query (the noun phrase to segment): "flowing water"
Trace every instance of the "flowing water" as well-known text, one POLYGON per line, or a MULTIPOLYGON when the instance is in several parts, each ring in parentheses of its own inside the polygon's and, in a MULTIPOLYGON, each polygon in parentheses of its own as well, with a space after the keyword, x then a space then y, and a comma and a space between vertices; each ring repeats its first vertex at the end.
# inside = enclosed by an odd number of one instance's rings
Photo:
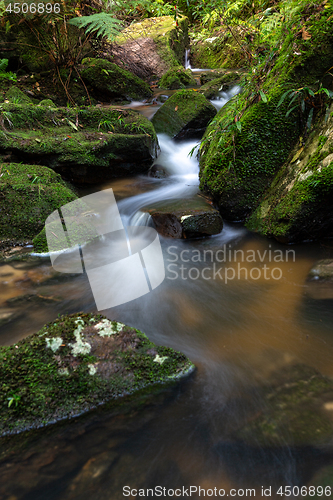
MULTIPOLYGON (((103 409, 27 436, 21 434, 10 448, 4 447, 0 461, 0 498, 14 500, 110 500, 124 498, 123 487, 138 488, 164 487, 168 489, 185 488, 177 498, 186 498, 189 486, 226 491, 226 496, 235 488, 234 498, 243 498, 245 488, 254 488, 260 497, 261 487, 272 487, 272 498, 282 498, 275 493, 280 485, 300 485, 309 483, 316 470, 332 458, 311 449, 293 450, 281 440, 281 448, 246 447, 233 438, 234 432, 261 404, 259 387, 274 371, 299 361, 318 369, 324 374, 333 377, 332 303, 330 299, 317 300, 313 297, 312 286, 306 282, 307 273, 317 259, 333 256, 333 246, 328 242, 287 247, 249 232, 240 225, 226 223, 221 234, 207 239, 179 240, 160 238, 166 266, 166 279, 157 289, 139 299, 103 312, 108 317, 139 328, 154 342, 184 352, 197 366, 196 372, 175 389, 166 391, 142 407, 130 407, 116 415, 103 409)), ((36 331, 59 314, 96 310, 86 275, 62 275, 53 271, 49 259, 45 258, 11 261, 0 265, 0 318, 8 318, 8 323, 0 328, 0 343, 7 346, 36 331)), ((198 189, 198 165, 195 155, 187 156, 196 142, 176 143, 162 134, 159 138, 162 153, 155 162, 169 170, 169 177, 160 180, 141 177, 111 181, 98 188, 113 188, 125 224, 149 224, 149 218, 139 209, 157 200, 192 196, 198 189)), ((82 190, 82 196, 99 189, 95 187, 82 190)), ((200 498, 193 490, 192 498, 200 498)))

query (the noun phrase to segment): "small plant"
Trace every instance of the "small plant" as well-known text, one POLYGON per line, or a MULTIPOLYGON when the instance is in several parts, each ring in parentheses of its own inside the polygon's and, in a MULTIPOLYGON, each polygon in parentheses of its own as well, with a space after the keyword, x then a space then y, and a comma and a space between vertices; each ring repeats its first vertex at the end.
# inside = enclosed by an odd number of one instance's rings
POLYGON ((100 121, 98 126, 98 130, 100 130, 100 128, 104 128, 104 129, 109 131, 114 130, 114 126, 110 120, 106 119, 100 121))
POLYGON ((7 398, 8 402, 8 408, 10 408, 15 402, 15 407, 17 407, 21 398, 19 395, 15 394, 11 395, 13 396, 7 398))

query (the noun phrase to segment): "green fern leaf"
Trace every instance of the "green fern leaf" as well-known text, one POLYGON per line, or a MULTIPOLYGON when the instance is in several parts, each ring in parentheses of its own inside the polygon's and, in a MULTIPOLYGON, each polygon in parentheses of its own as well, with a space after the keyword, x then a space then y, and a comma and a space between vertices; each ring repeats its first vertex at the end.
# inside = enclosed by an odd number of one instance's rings
POLYGON ((87 35, 93 31, 97 37, 99 36, 106 37, 110 40, 114 40, 117 36, 123 27, 123 23, 110 14, 104 13, 103 12, 87 16, 77 17, 70 20, 69 19, 69 23, 80 28, 84 28, 87 35))

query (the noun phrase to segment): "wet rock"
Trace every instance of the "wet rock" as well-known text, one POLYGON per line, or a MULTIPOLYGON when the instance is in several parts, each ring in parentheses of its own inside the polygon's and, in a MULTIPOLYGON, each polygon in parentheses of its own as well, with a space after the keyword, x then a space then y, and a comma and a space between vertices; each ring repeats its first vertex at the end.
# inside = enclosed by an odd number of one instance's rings
POLYGON ((314 299, 320 300, 325 299, 333 299, 333 259, 324 259, 319 261, 313 266, 308 275, 306 281, 307 287, 306 292, 308 296, 314 299))
POLYGON ((209 121, 215 116, 217 112, 213 105, 202 95, 192 90, 180 90, 172 96, 161 106, 153 117, 152 122, 157 133, 165 133, 174 138, 179 140, 195 138, 200 138, 203 134, 209 121))
POLYGON ((181 89, 187 87, 196 87, 196 82, 192 75, 191 69, 185 70, 183 66, 177 66, 172 68, 171 68, 164 74, 159 82, 159 87, 163 89, 181 89))
POLYGON ((220 77, 210 80, 206 83, 200 87, 199 92, 203 94, 207 99, 212 99, 215 97, 217 97, 220 91, 227 91, 231 87, 235 85, 239 82, 240 78, 240 73, 230 73, 220 77))
MULTIPOLYGON (((157 141, 154 129, 149 120, 133 110, 124 110, 113 107, 104 108, 92 107, 70 108, 54 108, 42 106, 3 104, 3 111, 11 114, 12 127, 3 137, 0 147, 0 154, 4 152, 8 153, 8 160, 27 163, 40 163, 58 172, 67 180, 79 183, 95 183, 104 181, 109 178, 132 175, 147 172, 156 157, 157 141)), ((40 194, 38 177, 30 190, 34 189, 36 194, 40 194)), ((31 184, 34 178, 30 178, 31 184)))
POLYGON ((47 296, 39 295, 34 293, 32 294, 27 294, 21 295, 8 299, 6 303, 8 307, 19 307, 37 304, 43 305, 41 304, 53 304, 61 301, 61 298, 52 296, 47 296))
POLYGON ((223 227, 223 222, 219 212, 200 196, 196 195, 195 197, 187 199, 175 199, 168 201, 160 202, 140 210, 148 212, 151 216, 157 231, 164 236, 175 238, 185 238, 192 237, 207 236, 220 233, 223 227))
POLYGON ((253 446, 326 446, 331 447, 333 443, 333 382, 314 369, 304 365, 295 365, 276 373, 270 385, 265 387, 263 391, 263 402, 261 410, 254 415, 247 424, 235 433, 237 439, 253 446))
POLYGON ((302 139, 295 147, 288 162, 279 171, 258 207, 252 215, 247 224, 249 228, 265 235, 272 236, 283 243, 295 243, 300 241, 317 239, 323 237, 333 237, 333 205, 332 201, 333 189, 333 156, 332 152, 333 130, 333 106, 332 104, 313 130, 304 144, 302 139))
POLYGON ((147 393, 158 393, 163 386, 171 386, 194 371, 194 365, 182 354, 166 347, 156 346, 140 331, 118 322, 111 321, 99 314, 94 315, 82 313, 61 317, 46 325, 38 332, 12 346, 0 348, 0 379, 5 382, 0 386, 0 399, 9 403, 0 407, 0 435, 13 434, 27 429, 40 427, 67 418, 71 418, 107 403, 110 409, 125 403, 124 396, 130 396, 131 402, 147 393))
POLYGON ((148 173, 148 177, 151 177, 159 179, 165 178, 169 175, 165 168, 163 166, 156 164, 155 164, 149 169, 148 173))
POLYGON ((141 100, 152 96, 152 92, 147 84, 137 76, 104 59, 92 58, 85 58, 82 62, 80 73, 84 81, 93 88, 102 101, 114 98, 141 100))
MULTIPOLYGON (((116 43, 112 45, 112 60, 118 65, 130 70, 141 78, 147 79, 153 76, 161 77, 167 70, 173 66, 183 64, 185 49, 188 45, 188 19, 184 16, 177 17, 177 25, 173 16, 161 16, 145 19, 139 22, 133 23, 124 30, 116 39, 116 43)), ((109 56, 109 52, 105 52, 105 57, 109 56)))
POLYGON ((0 308, 0 327, 1 327, 17 319, 21 316, 21 313, 12 311, 10 310, 1 310, 0 308))
MULTIPOLYGON (((48 215, 55 209, 77 198, 73 191, 68 187, 58 174, 48 168, 37 165, 31 165, 11 163, 2 165, 2 173, 0 185, 0 239, 6 239, 11 238, 17 240, 24 240, 27 238, 32 238, 40 232, 48 215)), ((13 259, 19 258, 19 255, 7 253, 6 261, 13 259)))

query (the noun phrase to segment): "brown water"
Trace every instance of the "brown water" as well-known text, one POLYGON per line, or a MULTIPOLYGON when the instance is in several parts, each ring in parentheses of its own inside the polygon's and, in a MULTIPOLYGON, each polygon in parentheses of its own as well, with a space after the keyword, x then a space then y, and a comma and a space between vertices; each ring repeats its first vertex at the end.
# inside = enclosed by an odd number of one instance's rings
MULTIPOLYGON (((296 450, 288 448, 282 440, 279 449, 251 448, 234 441, 233 433, 261 402, 258 387, 276 370, 297 362, 312 366, 333 378, 332 300, 317 300, 314 285, 306 282, 307 274, 316 260, 333 256, 333 244, 326 242, 287 247, 248 232, 241 226, 225 224, 223 232, 215 237, 199 240, 170 240, 161 238, 167 273, 164 281, 156 290, 134 301, 103 312, 107 316, 141 329, 154 342, 183 352, 198 366, 195 374, 175 389, 166 391, 140 408, 128 406, 123 413, 116 415, 104 409, 35 433, 19 435, 13 444, 3 445, 0 457, 0 498, 14 500, 108 500, 137 497, 123 495, 123 487, 140 488, 164 487, 168 489, 196 487, 225 489, 227 497, 231 489, 255 488, 258 497, 262 486, 273 487, 271 498, 282 498, 276 494, 278 486, 309 484, 316 470, 332 458, 310 449, 296 450), (227 258, 222 262, 221 250, 225 250, 227 258), (214 267, 221 272, 214 277, 214 267)), ((8 261, 0 265, 0 314, 14 314, 8 323, 0 328, 0 343, 7 346, 36 331, 59 314, 81 311, 95 311, 94 300, 85 275, 66 276, 53 271, 49 259, 45 257, 26 261, 8 261)), ((176 187, 173 179, 158 181, 142 177, 116 181, 100 187, 112 187, 128 218, 140 205, 160 188, 162 193, 179 192, 179 183, 192 183, 191 164, 176 187)), ((240 491, 233 498, 247 496, 240 491)), ((178 498, 188 498, 182 491, 178 498)), ((200 498, 196 492, 191 498, 200 498)))

